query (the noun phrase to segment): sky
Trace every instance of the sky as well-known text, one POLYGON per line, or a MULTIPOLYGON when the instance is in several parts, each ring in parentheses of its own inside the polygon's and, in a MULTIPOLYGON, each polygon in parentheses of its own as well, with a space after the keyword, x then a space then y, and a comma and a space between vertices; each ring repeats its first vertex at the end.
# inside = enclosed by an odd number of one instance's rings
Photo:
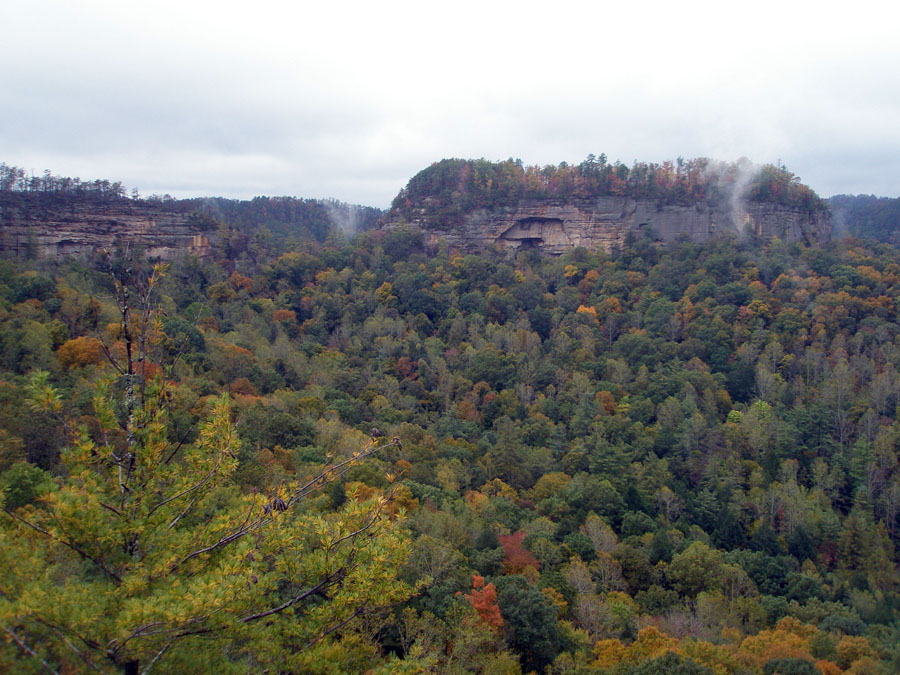
POLYGON ((900 7, 882 0, 847 3, 755 0, 751 2, 655 1, 454 2, 215 0, 2 0, 0 8, 0 161, 40 173, 110 179, 147 195, 248 197, 271 194, 333 199, 385 208, 414 173, 443 158, 521 159, 526 165, 578 163, 591 153, 629 164, 699 157, 731 161, 744 156, 757 163, 783 163, 823 197, 841 193, 900 197, 900 7))

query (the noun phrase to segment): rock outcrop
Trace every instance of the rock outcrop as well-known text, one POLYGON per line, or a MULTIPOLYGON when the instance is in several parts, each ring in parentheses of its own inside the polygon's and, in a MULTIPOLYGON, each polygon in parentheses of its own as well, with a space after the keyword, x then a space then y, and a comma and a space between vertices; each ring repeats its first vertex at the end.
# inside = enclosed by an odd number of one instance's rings
POLYGON ((765 239, 777 238, 809 244, 821 243, 830 239, 831 221, 827 211, 808 212, 779 204, 760 202, 714 205, 703 202, 693 206, 667 205, 653 201, 610 196, 587 200, 522 200, 515 205, 473 210, 451 225, 435 222, 422 210, 403 218, 389 215, 385 226, 391 228, 405 223, 422 229, 428 244, 435 245, 442 239, 451 245, 474 253, 494 245, 513 250, 536 249, 549 254, 557 255, 576 247, 609 250, 623 245, 628 232, 649 232, 656 241, 671 242, 683 237, 703 243, 721 232, 750 233, 765 239))
POLYGON ((141 246, 148 257, 169 260, 182 252, 203 257, 211 253, 212 228, 209 222, 192 213, 161 204, 128 200, 98 200, 71 198, 40 198, 35 195, 7 195, 0 203, 0 257, 24 257, 28 254, 49 257, 88 255, 99 250, 111 251, 123 245, 141 246))

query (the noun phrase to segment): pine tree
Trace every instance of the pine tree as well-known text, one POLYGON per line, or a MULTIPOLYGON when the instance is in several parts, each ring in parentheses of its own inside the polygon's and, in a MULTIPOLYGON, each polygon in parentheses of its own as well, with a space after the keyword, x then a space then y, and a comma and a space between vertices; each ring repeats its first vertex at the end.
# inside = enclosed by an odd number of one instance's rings
POLYGON ((0 634, 17 650, 0 649, 0 670, 81 670, 146 672, 152 669, 185 672, 263 669, 305 671, 340 639, 354 619, 409 596, 410 588, 398 578, 397 569, 409 553, 409 539, 385 510, 391 494, 362 499, 349 488, 345 505, 336 513, 315 497, 352 467, 387 446, 399 446, 399 439, 374 438, 351 456, 338 459, 310 479, 285 484, 272 494, 242 494, 230 479, 238 466, 239 439, 231 420, 227 395, 216 399, 194 442, 172 442, 168 430, 168 407, 174 386, 162 377, 147 378, 144 365, 156 321, 151 295, 165 268, 156 267, 141 290, 117 284, 125 356, 114 362, 116 373, 97 383, 91 423, 78 427, 64 419, 64 401, 45 373, 34 373, 29 388, 34 408, 52 413, 69 430, 71 442, 60 458, 66 470, 56 489, 17 509, 8 501, 0 518, 0 634))

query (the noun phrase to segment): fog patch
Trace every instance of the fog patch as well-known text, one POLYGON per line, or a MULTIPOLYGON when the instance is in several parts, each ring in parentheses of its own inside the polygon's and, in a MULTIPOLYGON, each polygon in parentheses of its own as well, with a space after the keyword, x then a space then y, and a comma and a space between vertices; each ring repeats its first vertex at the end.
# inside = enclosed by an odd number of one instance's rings
POLYGON ((328 200, 323 200, 322 204, 332 225, 343 233, 345 237, 349 238, 353 236, 357 233, 359 225, 359 208, 355 205, 328 200))

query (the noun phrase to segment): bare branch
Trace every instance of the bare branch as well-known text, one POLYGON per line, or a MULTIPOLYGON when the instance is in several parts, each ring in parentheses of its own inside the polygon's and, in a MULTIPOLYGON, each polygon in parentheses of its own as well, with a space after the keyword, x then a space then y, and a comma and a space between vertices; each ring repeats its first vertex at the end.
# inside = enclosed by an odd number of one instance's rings
POLYGON ((328 629, 318 636, 304 645, 303 650, 308 649, 332 633, 338 630, 363 613, 366 609, 367 603, 364 603, 354 611, 348 618, 332 627, 328 629))
POLYGON ((57 675, 60 673, 55 669, 26 644, 14 631, 4 626, 0 625, 0 629, 10 636, 15 643, 24 651, 33 657, 41 661, 41 662, 48 671, 57 675))
MULTIPOLYGON (((80 650, 71 642, 59 628, 43 621, 40 622, 49 627, 53 632, 57 634, 70 649, 75 652, 82 661, 94 670, 98 670, 97 666, 80 650)), ((81 640, 93 648, 96 648, 96 645, 92 645, 86 640, 83 637, 79 636, 81 640)))
POLYGON ((176 638, 174 638, 166 643, 163 647, 154 657, 147 666, 142 672, 142 675, 149 673, 155 664, 168 650, 174 642, 176 638))
POLYGON ((169 464, 169 463, 185 443, 190 433, 193 429, 189 426, 187 430, 171 452, 164 461, 163 464, 164 466, 169 464))
POLYGON ((343 567, 333 573, 325 576, 319 583, 296 596, 281 605, 259 613, 240 618, 239 621, 246 623, 270 616, 278 613, 313 595, 323 595, 326 589, 341 582, 347 575, 347 569, 343 567))
POLYGON ((98 502, 101 506, 121 517, 122 513, 117 509, 113 507, 102 502, 98 502))
MULTIPOLYGON (((374 440, 370 440, 363 451, 354 456, 327 468, 305 484, 296 490, 286 503, 287 509, 305 497, 341 476, 354 464, 371 455, 378 450, 388 447, 399 445, 399 439, 395 438, 385 444, 376 446, 374 440), (329 473, 336 478, 328 478, 329 473)), ((169 571, 173 571, 190 560, 199 556, 213 551, 241 538, 247 534, 271 522, 272 518, 267 515, 247 524, 243 524, 236 530, 204 548, 198 549, 187 555, 171 567, 169 571)), ((366 528, 371 527, 371 522, 366 528)))
POLYGON ((196 496, 194 496, 185 508, 167 527, 167 529, 172 529, 190 510, 196 502, 196 496))
POLYGON ((199 482, 192 486, 162 501, 151 509, 147 514, 148 517, 161 507, 169 503, 198 489, 211 480, 218 473, 218 466, 216 466, 199 482))
POLYGON ((393 491, 381 502, 380 502, 378 507, 373 513, 368 523, 358 529, 339 538, 331 543, 330 546, 334 547, 346 540, 354 538, 371 528, 380 518, 383 510, 383 505, 387 503, 393 495, 393 491))
POLYGON ((11 518, 29 527, 34 530, 72 550, 81 556, 81 557, 94 563, 104 572, 118 583, 122 581, 120 576, 108 568, 104 562, 92 556, 75 544, 58 537, 50 532, 31 522, 22 518, 5 508, 2 511, 11 518))

